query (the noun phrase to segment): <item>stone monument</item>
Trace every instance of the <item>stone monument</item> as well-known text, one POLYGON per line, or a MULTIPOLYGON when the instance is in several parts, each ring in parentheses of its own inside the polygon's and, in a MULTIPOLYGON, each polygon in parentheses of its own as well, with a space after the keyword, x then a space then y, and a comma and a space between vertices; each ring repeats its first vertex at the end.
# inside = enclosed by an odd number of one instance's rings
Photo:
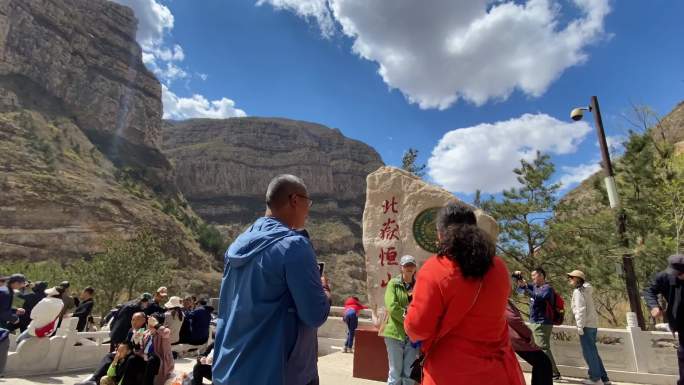
MULTIPOLYGON (((382 167, 367 176, 367 186, 366 203, 363 216, 363 243, 365 251, 369 307, 373 310, 374 321, 381 319, 385 311, 384 300, 385 288, 389 280, 400 273, 399 261, 402 256, 408 254, 416 258, 419 268, 426 259, 437 252, 437 237, 435 223, 437 211, 448 203, 461 201, 447 190, 427 183, 410 172, 391 167, 382 167)), ((494 219, 480 210, 476 210, 478 225, 496 241, 498 234, 498 226, 494 219)))

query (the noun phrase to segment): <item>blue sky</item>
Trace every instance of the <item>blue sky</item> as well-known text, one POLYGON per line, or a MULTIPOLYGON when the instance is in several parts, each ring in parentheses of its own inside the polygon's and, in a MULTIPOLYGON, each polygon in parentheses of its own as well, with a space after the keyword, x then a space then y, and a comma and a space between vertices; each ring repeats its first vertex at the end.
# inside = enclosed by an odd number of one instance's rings
POLYGON ((147 54, 146 61, 165 85, 165 112, 168 117, 276 116, 315 122, 340 129, 345 135, 372 145, 387 164, 400 165, 402 153, 411 146, 420 150, 420 161, 427 163, 431 155, 429 179, 465 196, 476 188, 494 192, 512 183, 506 175, 520 157, 538 149, 550 152, 568 186, 597 168, 599 155, 593 125, 568 123, 570 108, 588 103, 590 95, 598 94, 608 135, 616 137, 625 135, 628 125, 622 116, 629 112, 632 104, 647 104, 663 115, 684 99, 684 24, 684 2, 655 0, 647 2, 595 0, 569 1, 537 0, 495 3, 488 1, 421 1, 421 10, 407 1, 373 0, 373 6, 359 0, 262 0, 262 5, 253 0, 137 0, 132 4, 141 23, 138 38, 147 54), (381 64, 387 69, 383 77, 378 72, 381 64))

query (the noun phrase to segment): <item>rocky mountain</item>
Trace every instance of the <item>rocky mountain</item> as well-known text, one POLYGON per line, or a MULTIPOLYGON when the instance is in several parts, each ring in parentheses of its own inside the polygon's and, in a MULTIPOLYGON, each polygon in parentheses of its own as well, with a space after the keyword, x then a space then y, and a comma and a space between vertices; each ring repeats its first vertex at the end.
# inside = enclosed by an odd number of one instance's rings
POLYGON ((177 218, 194 216, 176 187, 170 163, 160 150, 162 115, 160 82, 143 66, 140 47, 135 40, 137 22, 131 9, 105 0, 0 0, 0 189, 0 258, 57 259, 61 260, 88 255, 101 250, 103 240, 115 234, 128 235, 141 226, 148 226, 169 239, 164 251, 184 265, 191 265, 207 272, 209 262, 195 240, 191 231, 177 218))
POLYGON ((361 224, 366 192, 366 175, 384 165, 378 153, 366 144, 344 137, 339 130, 312 123, 274 118, 235 118, 223 120, 198 119, 179 122, 166 121, 163 128, 163 150, 174 165, 177 184, 194 210, 207 221, 221 226, 230 239, 265 211, 264 194, 269 181, 278 174, 291 173, 303 178, 314 201, 308 228, 320 259, 327 263, 326 269, 336 289, 336 301, 349 294, 365 295, 365 261, 363 249, 361 224))

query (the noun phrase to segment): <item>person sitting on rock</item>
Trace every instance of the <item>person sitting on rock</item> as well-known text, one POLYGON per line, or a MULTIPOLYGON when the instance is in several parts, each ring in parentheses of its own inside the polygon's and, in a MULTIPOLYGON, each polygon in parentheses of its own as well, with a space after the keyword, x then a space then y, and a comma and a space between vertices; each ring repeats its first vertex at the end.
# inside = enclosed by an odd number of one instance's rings
POLYGON ((18 344, 25 340, 34 337, 42 338, 51 336, 53 332, 57 329, 58 318, 64 306, 61 297, 61 293, 55 287, 45 290, 46 297, 41 300, 32 310, 30 315, 31 321, 26 330, 17 337, 16 343, 18 344))

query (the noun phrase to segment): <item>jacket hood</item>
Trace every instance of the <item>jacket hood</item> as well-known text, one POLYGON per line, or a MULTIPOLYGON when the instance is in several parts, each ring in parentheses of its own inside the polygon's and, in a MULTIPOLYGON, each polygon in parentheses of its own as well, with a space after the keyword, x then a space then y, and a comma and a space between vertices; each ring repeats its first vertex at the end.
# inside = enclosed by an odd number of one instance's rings
POLYGON ((239 268, 245 265, 257 254, 282 239, 299 233, 289 228, 277 219, 270 217, 261 217, 250 228, 239 236, 230 246, 225 254, 225 262, 233 268, 239 268))

